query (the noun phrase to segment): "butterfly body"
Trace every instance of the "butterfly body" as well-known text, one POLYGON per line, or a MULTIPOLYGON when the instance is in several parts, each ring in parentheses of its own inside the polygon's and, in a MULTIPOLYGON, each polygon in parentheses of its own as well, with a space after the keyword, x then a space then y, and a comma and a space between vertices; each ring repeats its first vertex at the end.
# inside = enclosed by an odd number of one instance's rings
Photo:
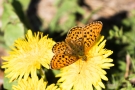
POLYGON ((55 55, 53 57, 51 61, 50 66, 53 69, 59 69, 63 67, 67 66, 75 62, 80 58, 82 58, 82 60, 86 61, 87 59, 86 55, 88 51, 93 45, 96 40, 100 34, 102 27, 102 22, 98 21, 94 21, 96 22, 93 22, 83 27, 75 27, 71 28, 67 35, 66 40, 65 38, 65 42, 59 42, 54 45, 52 50, 55 55))

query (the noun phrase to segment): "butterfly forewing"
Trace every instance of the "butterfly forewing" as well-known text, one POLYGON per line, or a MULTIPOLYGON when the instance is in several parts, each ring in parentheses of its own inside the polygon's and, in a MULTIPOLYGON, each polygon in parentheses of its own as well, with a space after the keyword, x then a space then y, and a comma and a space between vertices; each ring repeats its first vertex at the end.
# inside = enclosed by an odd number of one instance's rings
POLYGON ((74 27, 72 28, 71 28, 67 35, 66 39, 64 40, 69 39, 72 41, 70 42, 74 41, 73 42, 78 39, 81 38, 82 38, 82 27, 74 27))
POLYGON ((102 27, 102 22, 98 21, 94 21, 96 22, 93 22, 87 25, 83 28, 83 40, 85 51, 92 47, 94 43, 98 37, 101 31, 102 27))
POLYGON ((83 52, 83 47, 84 49, 83 44, 83 36, 82 32, 83 34, 82 29, 83 31, 82 27, 73 27, 68 33, 66 38, 65 41, 72 49, 73 50, 73 54, 74 54, 78 53, 83 52))

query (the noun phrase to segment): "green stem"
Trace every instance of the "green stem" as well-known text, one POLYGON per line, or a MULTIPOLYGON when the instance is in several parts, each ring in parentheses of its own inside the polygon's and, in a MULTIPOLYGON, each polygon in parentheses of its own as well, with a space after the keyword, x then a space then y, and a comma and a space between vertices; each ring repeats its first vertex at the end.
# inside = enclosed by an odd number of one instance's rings
POLYGON ((46 81, 47 81, 45 74, 43 69, 41 69, 43 68, 39 69, 39 72, 42 78, 46 81))

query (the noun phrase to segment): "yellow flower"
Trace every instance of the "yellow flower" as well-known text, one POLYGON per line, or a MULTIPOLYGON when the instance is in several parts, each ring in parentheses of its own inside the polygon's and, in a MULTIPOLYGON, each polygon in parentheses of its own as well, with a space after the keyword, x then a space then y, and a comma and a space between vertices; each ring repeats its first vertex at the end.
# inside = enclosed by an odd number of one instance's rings
POLYGON ((37 79, 39 78, 31 78, 33 79, 29 78, 26 80, 22 79, 18 81, 18 85, 13 85, 12 88, 14 90, 61 90, 57 88, 58 87, 54 85, 56 84, 52 84, 49 86, 47 86, 47 82, 44 82, 42 78, 39 80, 37 79))
POLYGON ((49 64, 51 59, 53 55, 52 50, 52 48, 55 43, 54 41, 46 36, 43 37, 43 33, 39 32, 36 34, 35 32, 33 36, 31 29, 30 31, 29 29, 27 35, 26 33, 26 38, 24 39, 21 38, 15 41, 14 46, 14 47, 10 48, 13 50, 9 52, 10 55, 2 58, 5 60, 6 60, 3 64, 2 68, 5 68, 6 77, 10 78, 10 82, 15 79, 19 78, 20 80, 23 76, 25 80, 26 80, 31 73, 31 77, 35 77, 37 75, 36 73, 37 69, 40 69, 41 67, 41 65, 47 68, 49 68, 49 64))
POLYGON ((114 66, 114 64, 110 63, 114 61, 110 58, 106 58, 113 53, 111 50, 104 49, 105 44, 106 40, 103 41, 104 37, 105 36, 100 36, 100 37, 95 43, 91 49, 89 50, 87 56, 86 54, 87 60, 85 61, 81 59, 80 59, 76 62, 66 67, 62 68, 60 74, 56 76, 58 77, 62 77, 57 81, 62 84, 59 86, 63 89, 61 90, 71 90, 73 87, 73 90, 93 90, 93 86, 98 90, 102 90, 100 89, 105 88, 104 84, 102 83, 102 79, 107 81, 109 79, 104 75, 106 75, 106 71, 102 69, 110 69, 110 67, 114 66))
POLYGON ((62 90, 55 85, 56 84, 52 84, 50 85, 45 89, 48 90, 62 90))

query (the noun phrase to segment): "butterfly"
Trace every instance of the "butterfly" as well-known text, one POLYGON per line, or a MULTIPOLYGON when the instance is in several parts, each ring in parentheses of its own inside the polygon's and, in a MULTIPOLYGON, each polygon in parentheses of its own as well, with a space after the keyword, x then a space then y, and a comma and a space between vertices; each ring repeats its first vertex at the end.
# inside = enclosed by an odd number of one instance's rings
POLYGON ((59 42, 58 42, 53 46, 52 50, 55 55, 53 57, 50 64, 50 68, 53 69, 59 69, 64 67, 70 65, 75 62, 79 59, 82 58, 84 60, 88 59, 87 58, 86 55, 89 50, 93 45, 97 39, 100 35, 101 30, 103 25, 101 21, 95 21, 83 27, 79 27, 77 26, 70 29, 66 37, 65 41, 59 42))

